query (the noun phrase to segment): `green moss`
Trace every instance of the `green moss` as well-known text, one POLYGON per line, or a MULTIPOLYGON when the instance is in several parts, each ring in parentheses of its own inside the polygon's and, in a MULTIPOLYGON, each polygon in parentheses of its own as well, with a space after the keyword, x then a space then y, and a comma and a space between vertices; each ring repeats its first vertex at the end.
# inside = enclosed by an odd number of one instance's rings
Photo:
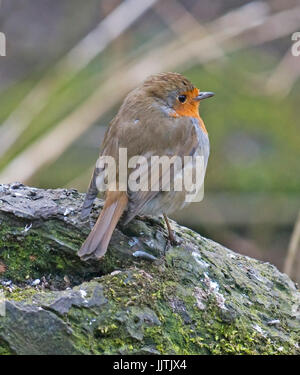
MULTIPOLYGON (((72 328, 72 340, 76 349, 85 354, 131 354, 150 352, 181 355, 190 354, 264 354, 268 355, 279 354, 292 354, 296 352, 292 345, 292 341, 288 344, 279 338, 265 337, 249 325, 247 316, 227 317, 217 304, 213 295, 206 299, 206 308, 200 311, 193 293, 193 287, 180 287, 180 275, 175 274, 172 268, 161 265, 150 265, 146 261, 142 270, 132 268, 114 275, 106 275, 94 281, 103 287, 103 292, 107 300, 105 309, 101 309, 101 315, 98 309, 73 306, 63 318, 66 323, 72 328)), ((28 299, 33 294, 35 290, 25 290, 21 298, 17 291, 9 297, 17 300, 28 299)), ((90 298, 92 294, 87 294, 85 298, 90 298)))
MULTIPOLYGON (((297 354, 298 327, 293 313, 297 297, 295 286, 287 276, 280 274, 276 268, 270 265, 230 253, 223 247, 194 233, 190 230, 174 226, 184 240, 181 246, 171 247, 164 257, 152 262, 131 257, 132 249, 127 246, 128 240, 121 231, 116 232, 105 258, 93 266, 89 263, 80 262, 74 251, 86 233, 54 219, 33 227, 24 233, 25 222, 19 219, 15 223, 9 215, 2 223, 0 229, 0 258, 7 268, 2 278, 24 281, 28 278, 41 277, 45 272, 52 273, 55 278, 62 279, 65 274, 71 279, 80 281, 80 285, 64 292, 53 292, 47 291, 40 293, 34 288, 20 286, 11 292, 2 286, 7 299, 26 303, 42 308, 36 311, 46 320, 54 315, 55 325, 67 335, 70 352, 89 354, 237 354, 297 354), (268 324, 273 319, 280 321, 280 325, 276 327, 268 324), (118 273, 102 275, 117 269, 118 273), (102 273, 94 272, 98 268, 102 273)), ((139 237, 141 243, 155 237, 160 230, 154 225, 150 225, 147 238, 139 237)))
POLYGON ((206 309, 202 311, 197 307, 196 300, 187 289, 184 294, 176 289, 173 271, 166 269, 161 274, 157 266, 156 269, 139 271, 134 269, 114 275, 108 275, 101 278, 101 283, 104 287, 104 294, 110 302, 110 307, 106 317, 99 322, 96 316, 97 326, 91 334, 85 336, 85 340, 92 340, 91 351, 97 353, 115 354, 124 352, 129 353, 133 347, 135 352, 141 350, 141 343, 137 338, 141 334, 143 344, 156 350, 162 354, 291 354, 292 350, 290 346, 288 347, 282 341, 264 337, 248 325, 247 318, 240 317, 228 323, 213 297, 208 301, 206 309), (159 323, 143 327, 136 331, 126 329, 126 322, 130 322, 133 328, 135 324, 134 317, 137 311, 143 312, 145 308, 150 308, 158 318, 159 323), (182 306, 182 311, 172 309, 172 302, 180 298, 182 306), (124 316, 120 318, 120 312, 124 311, 124 316))
POLYGON ((16 288, 12 291, 10 292, 6 289, 5 288, 0 286, 0 291, 2 290, 4 293, 5 298, 9 300, 20 301, 24 301, 25 299, 28 303, 29 302, 31 301, 33 296, 37 293, 37 290, 34 288, 29 287, 25 288, 16 288))
POLYGON ((19 283, 23 284, 28 280, 41 279, 43 276, 54 275, 56 284, 65 285, 63 278, 66 274, 73 285, 81 282, 86 278, 91 278, 100 267, 100 265, 94 263, 89 266, 80 261, 76 254, 84 234, 73 228, 68 228, 68 225, 62 226, 57 220, 49 220, 43 226, 33 227, 28 231, 24 233, 24 228, 31 223, 24 221, 23 226, 20 222, 9 221, 7 217, 1 222, 0 231, 0 261, 5 265, 6 271, 0 276, 6 280, 11 280, 15 283, 19 283))
POLYGON ((112 304, 108 310, 101 317, 92 311, 82 308, 73 307, 69 312, 66 320, 72 327, 74 344, 76 348, 86 354, 113 354, 131 351, 136 347, 137 340, 131 337, 124 326, 116 319, 118 318, 117 313, 118 312, 112 304))
POLYGON ((3 355, 13 355, 15 354, 6 342, 0 338, 0 356, 3 355))
POLYGON ((23 235, 21 231, 25 228, 15 228, 14 232, 13 234, 5 224, 2 224, 0 230, 0 258, 6 267, 5 278, 14 280, 15 281, 24 281, 29 278, 38 278, 42 272, 49 272, 49 266, 51 262, 48 259, 49 250, 42 239, 35 232, 28 235, 23 235))

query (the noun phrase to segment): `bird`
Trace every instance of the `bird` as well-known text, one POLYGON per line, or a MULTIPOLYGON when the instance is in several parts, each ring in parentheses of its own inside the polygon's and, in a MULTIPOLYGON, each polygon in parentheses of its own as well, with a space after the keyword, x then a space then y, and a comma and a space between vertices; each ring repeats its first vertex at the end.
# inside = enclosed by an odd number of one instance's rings
MULTIPOLYGON (((173 244, 177 242, 169 221, 167 215, 184 207, 191 202, 186 201, 186 190, 175 191, 174 186, 168 192, 162 189, 162 180, 166 172, 159 170, 156 179, 156 189, 141 190, 135 191, 126 184, 121 188, 119 167, 122 161, 119 153, 121 148, 126 150, 128 159, 135 156, 142 156, 148 163, 153 156, 163 156, 183 158, 188 156, 193 159, 189 166, 194 172, 196 166, 194 162, 196 155, 202 157, 204 177, 210 152, 210 145, 207 130, 203 121, 199 114, 199 102, 215 95, 211 91, 201 91, 180 73, 168 72, 154 74, 147 78, 126 96, 117 114, 110 123, 104 137, 100 150, 99 157, 112 157, 116 163, 116 185, 114 189, 105 184, 104 166, 97 163, 94 169, 81 211, 82 221, 89 217, 94 201, 100 191, 104 193, 104 206, 94 226, 78 252, 78 256, 85 261, 92 259, 99 260, 105 255, 114 230, 118 223, 126 226, 135 216, 158 216, 163 215, 168 229, 168 240, 173 244)), ((126 183, 132 172, 138 168, 125 167, 128 173, 126 183)), ((178 171, 173 168, 169 175, 176 176, 178 171)), ((183 163, 179 169, 183 170, 188 165, 183 163)))

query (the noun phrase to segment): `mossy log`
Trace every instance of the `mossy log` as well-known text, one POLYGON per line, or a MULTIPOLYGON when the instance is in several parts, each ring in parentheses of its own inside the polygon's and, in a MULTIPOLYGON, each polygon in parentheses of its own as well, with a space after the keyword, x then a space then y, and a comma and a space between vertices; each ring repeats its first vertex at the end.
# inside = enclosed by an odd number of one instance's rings
MULTIPOLYGON (((43 190, 16 184, 0 185, 0 292, 5 295, 5 315, 0 318, 0 354, 299 354, 299 293, 294 283, 272 265, 236 253, 184 227, 171 223, 181 244, 174 247, 167 244, 167 233, 162 219, 138 218, 124 228, 116 228, 106 256, 101 261, 85 263, 75 254, 90 230, 91 223, 80 221, 79 216, 83 195, 74 190, 43 190)), ((95 220, 102 206, 102 200, 97 200, 90 221, 95 220)))

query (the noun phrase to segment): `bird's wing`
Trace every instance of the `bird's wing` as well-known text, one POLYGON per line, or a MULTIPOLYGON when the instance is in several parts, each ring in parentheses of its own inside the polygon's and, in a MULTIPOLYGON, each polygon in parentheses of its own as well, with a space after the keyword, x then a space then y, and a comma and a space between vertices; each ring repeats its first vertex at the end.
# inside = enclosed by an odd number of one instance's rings
MULTIPOLYGON (((133 120, 123 121, 117 116, 110 125, 106 133, 102 146, 100 156, 105 155, 114 157, 118 166, 119 162, 119 148, 126 148, 128 161, 132 156, 145 156, 149 163, 151 156, 193 156, 196 151, 200 152, 204 157, 205 169, 207 163, 209 150, 206 137, 200 128, 197 120, 186 117, 171 119, 162 114, 160 118, 156 116, 156 123, 150 113, 145 113, 141 115, 139 121, 133 120)), ((125 224, 129 222, 134 217, 140 213, 145 205, 159 194, 159 191, 128 191, 129 207, 127 212, 125 224)), ((97 188, 96 179, 100 176, 103 171, 96 166, 88 189, 82 211, 82 218, 89 216, 93 202, 97 195, 97 188)), ((160 173, 157 181, 152 181, 153 185, 161 186, 164 175, 160 173)), ((128 168, 127 173, 128 177, 133 170, 128 168)), ((117 180, 118 178, 118 167, 117 169, 117 180)))
MULTIPOLYGON (((208 138, 201 130, 198 122, 188 117, 183 117, 176 119, 169 119, 162 124, 153 124, 150 119, 143 122, 137 132, 128 128, 126 134, 127 139, 124 143, 130 145, 128 159, 132 156, 137 155, 145 156, 149 163, 151 156, 161 156, 165 155, 169 157, 177 156, 181 158, 185 156, 192 156, 197 152, 204 157, 204 167, 206 168, 208 158, 209 150, 208 138), (139 137, 134 140, 134 134, 139 137), (149 131, 150 126, 152 131, 149 131)), ((160 193, 160 191, 128 191, 129 204, 124 224, 126 224, 142 211, 143 207, 160 193)), ((161 186, 164 176, 163 172, 158 174, 158 181, 152 181, 153 185, 161 186)), ((165 174, 171 172, 165 170, 165 174)))

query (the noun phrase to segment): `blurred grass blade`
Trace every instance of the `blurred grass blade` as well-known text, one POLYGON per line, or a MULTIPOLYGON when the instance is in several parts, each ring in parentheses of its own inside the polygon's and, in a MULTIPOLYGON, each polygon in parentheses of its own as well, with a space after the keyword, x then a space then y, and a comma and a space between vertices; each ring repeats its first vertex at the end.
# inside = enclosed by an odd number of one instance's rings
POLYGON ((299 213, 295 223, 294 229, 291 237, 287 255, 284 266, 284 271, 287 275, 292 276, 292 271, 294 263, 296 258, 297 252, 300 246, 300 210, 299 213))
POLYGON ((146 0, 142 1, 136 0, 125 0, 114 10, 92 31, 85 37, 72 49, 57 64, 49 73, 45 75, 29 93, 1 126, 0 151, 0 158, 4 155, 28 126, 37 114, 41 112, 47 104, 49 97, 64 85, 75 75, 82 69, 91 62, 91 60, 104 50, 107 46, 127 29, 150 8, 159 0, 146 0))

